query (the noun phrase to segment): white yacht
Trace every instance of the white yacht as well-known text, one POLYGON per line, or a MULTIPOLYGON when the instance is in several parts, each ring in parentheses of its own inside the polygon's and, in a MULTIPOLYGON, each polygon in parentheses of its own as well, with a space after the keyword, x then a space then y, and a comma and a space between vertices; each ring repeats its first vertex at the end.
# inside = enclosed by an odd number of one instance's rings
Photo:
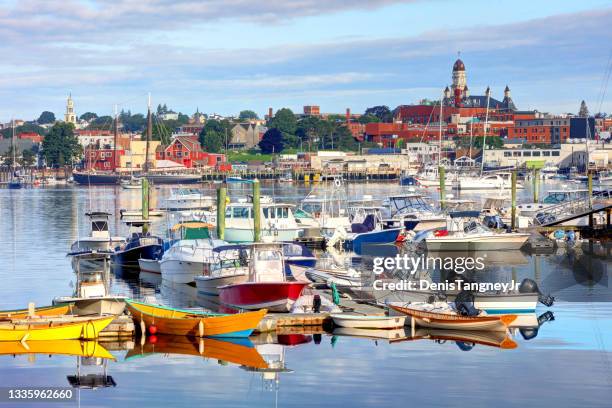
MULTIPOLYGON (((459 178, 456 184, 457 188, 461 190, 511 190, 511 173, 505 172, 501 172, 499 173, 491 174, 478 177, 467 177, 459 178)), ((519 189, 525 188, 522 183, 516 182, 516 188, 519 189)))
POLYGON ((172 189, 171 194, 165 201, 165 210, 174 211, 198 209, 211 209, 216 206, 216 201, 215 197, 203 194, 200 190, 193 188, 179 188, 175 189, 172 189))
POLYGON ((549 190, 544 198, 538 203, 533 202, 531 203, 527 203, 516 205, 520 216, 535 217, 540 212, 551 206, 571 201, 588 197, 588 189, 564 189, 562 190, 549 190))
POLYGON ((164 253, 159 263, 162 279, 170 282, 187 284, 194 282, 194 278, 207 272, 211 267, 214 262, 213 255, 213 248, 227 244, 225 241, 219 240, 212 237, 209 229, 210 225, 202 222, 185 222, 173 226, 172 232, 180 237, 164 253))
POLYGON ((248 248, 242 245, 228 245, 216 247, 213 250, 215 261, 211 268, 210 268, 201 275, 195 277, 196 286, 199 294, 207 296, 218 296, 219 292, 218 288, 222 286, 236 284, 246 282, 248 278, 249 267, 248 260, 249 257, 248 248))
MULTIPOLYGON (((295 206, 291 204, 265 202, 261 202, 260 214, 261 226, 261 238, 276 242, 291 241, 300 236, 302 229, 298 224, 294 216, 293 211, 295 206)), ((225 238, 227 242, 239 243, 254 242, 254 229, 253 202, 243 202, 231 203, 226 207, 225 224, 225 238)))

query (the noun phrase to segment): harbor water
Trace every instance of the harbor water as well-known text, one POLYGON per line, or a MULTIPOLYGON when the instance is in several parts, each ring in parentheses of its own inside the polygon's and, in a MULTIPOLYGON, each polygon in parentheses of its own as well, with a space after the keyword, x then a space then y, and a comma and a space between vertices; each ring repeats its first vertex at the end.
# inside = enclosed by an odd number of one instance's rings
MULTIPOLYGON (((463 341, 424 336, 420 338, 402 337, 399 341, 338 335, 317 330, 313 332, 257 335, 244 344, 231 344, 225 349, 232 357, 224 361, 215 351, 218 345, 206 343, 187 344, 199 352, 186 352, 178 340, 151 344, 132 339, 108 347, 116 360, 106 362, 107 375, 113 378, 113 386, 76 390, 78 400, 62 406, 100 407, 105 406, 189 407, 198 406, 233 407, 299 407, 310 406, 393 407, 417 406, 534 407, 609 407, 612 396, 612 292, 609 272, 612 251, 610 242, 586 242, 577 247, 536 254, 523 251, 491 254, 484 275, 490 280, 531 278, 558 301, 550 308, 539 305, 537 315, 553 312, 541 326, 527 330, 512 329, 513 348, 496 347, 476 341, 463 341), (278 370, 260 370, 249 365, 248 355, 274 363, 278 370), (246 353, 240 347, 256 351, 255 355, 246 353)), ((47 306, 56 296, 71 295, 76 281, 67 254, 72 242, 90 232, 84 214, 90 210, 114 213, 111 228, 113 235, 125 236, 129 232, 118 216, 121 208, 139 208, 141 191, 111 186, 61 186, 0 191, 0 232, 4 238, 0 250, 0 309, 26 308, 28 301, 47 306)), ((1 387, 69 387, 67 377, 78 371, 76 356, 37 354, 0 354, 1 387)), ((192 286, 167 284, 153 274, 130 278, 112 274, 112 293, 183 308, 209 307, 192 286)), ((264 182, 261 192, 283 202, 298 203, 312 188, 303 184, 278 184, 264 182)), ((397 183, 347 183, 347 197, 356 198, 368 194, 380 200, 401 190, 397 183)), ((153 189, 151 207, 160 207, 170 192, 169 186, 153 189)), ((245 184, 229 185, 229 195, 233 198, 246 196, 250 187, 245 184)), ((163 233, 173 220, 160 216, 153 224, 153 232, 163 233)), ((519 192, 519 202, 532 199, 529 187, 519 192)), ((215 184, 204 184, 204 193, 215 196, 215 184)), ((380 256, 397 253, 398 248, 380 248, 380 256)), ((474 193, 460 197, 482 200, 482 194, 474 193)), ((542 184, 543 193, 559 184, 542 184)))

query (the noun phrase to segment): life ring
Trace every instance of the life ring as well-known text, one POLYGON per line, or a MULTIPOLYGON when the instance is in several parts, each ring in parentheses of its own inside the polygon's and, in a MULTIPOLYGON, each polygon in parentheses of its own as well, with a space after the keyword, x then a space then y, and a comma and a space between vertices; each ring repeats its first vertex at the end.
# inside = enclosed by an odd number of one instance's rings
POLYGON ((337 187, 340 187, 342 184, 340 179, 338 178, 336 178, 334 182, 337 187))

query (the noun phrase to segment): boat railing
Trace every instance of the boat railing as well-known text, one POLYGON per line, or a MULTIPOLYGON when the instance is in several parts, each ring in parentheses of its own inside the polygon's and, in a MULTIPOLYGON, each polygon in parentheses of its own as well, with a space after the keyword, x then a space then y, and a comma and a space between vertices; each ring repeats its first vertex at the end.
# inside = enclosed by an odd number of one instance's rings
MULTIPOLYGON (((600 201, 599 197, 589 198, 591 197, 584 197, 578 199, 567 201, 547 207, 540 212, 550 216, 554 216, 555 218, 559 218, 559 216, 568 217, 588 211, 593 206, 591 205, 600 201)), ((540 225, 549 222, 550 218, 548 217, 536 217, 534 219, 534 223, 540 225)))

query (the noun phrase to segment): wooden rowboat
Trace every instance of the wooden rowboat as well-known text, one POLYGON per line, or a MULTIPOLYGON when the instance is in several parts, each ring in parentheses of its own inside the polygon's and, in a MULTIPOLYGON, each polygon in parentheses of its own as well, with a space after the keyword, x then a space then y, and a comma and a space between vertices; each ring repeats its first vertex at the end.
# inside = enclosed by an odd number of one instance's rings
MULTIPOLYGON (((64 315, 72 311, 73 307, 73 303, 64 303, 55 305, 40 307, 34 309, 34 316, 59 316, 64 315)), ((5 318, 27 318, 29 313, 28 309, 19 309, 17 310, 10 310, 0 311, 0 319, 5 318)))
POLYGON ((243 366, 262 369, 269 366, 248 339, 240 339, 224 340, 209 338, 204 338, 196 339, 183 336, 161 335, 159 336, 150 336, 145 344, 136 346, 126 354, 126 360, 142 357, 156 353, 169 355, 167 354, 187 355, 208 358, 232 363, 243 366))
POLYGON ((114 356, 108 352, 105 348, 96 341, 68 340, 53 340, 51 341, 31 341, 27 342, 15 341, 0 342, 0 355, 28 355, 32 354, 55 355, 64 355, 110 359, 114 359, 114 356))
POLYGON ((9 318, 0 319, 0 341, 19 341, 23 342, 41 340, 59 340, 82 339, 96 339, 101 331, 114 320, 114 316, 90 317, 62 316, 54 316, 52 317, 41 317, 17 319, 9 318))
POLYGON ((396 306, 398 305, 388 305, 388 307, 397 312, 410 316, 415 325, 428 328, 459 330, 479 330, 506 331, 508 327, 517 317, 516 315, 488 315, 471 317, 459 315, 451 311, 437 311, 436 309, 428 310, 422 310, 416 305, 396 306))
POLYGON ((373 315, 369 316, 359 315, 354 315, 343 313, 329 315, 333 320, 335 325, 346 328, 377 329, 387 329, 400 328, 404 326, 406 318, 406 316, 377 316, 373 315))
POLYGON ((126 300, 127 307, 134 320, 141 326, 141 330, 148 328, 151 334, 157 333, 199 337, 248 337, 266 314, 268 310, 264 309, 258 311, 227 315, 197 312, 143 303, 130 300, 126 300))

